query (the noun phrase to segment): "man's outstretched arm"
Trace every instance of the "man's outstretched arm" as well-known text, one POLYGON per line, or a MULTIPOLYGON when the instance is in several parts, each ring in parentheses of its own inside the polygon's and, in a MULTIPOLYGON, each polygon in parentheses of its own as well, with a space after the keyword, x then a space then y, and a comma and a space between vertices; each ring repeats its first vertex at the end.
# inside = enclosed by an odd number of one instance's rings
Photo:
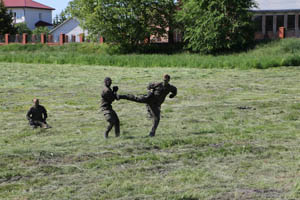
POLYGON ((175 86, 171 86, 171 94, 169 96, 170 98, 174 98, 177 94, 177 88, 175 86))

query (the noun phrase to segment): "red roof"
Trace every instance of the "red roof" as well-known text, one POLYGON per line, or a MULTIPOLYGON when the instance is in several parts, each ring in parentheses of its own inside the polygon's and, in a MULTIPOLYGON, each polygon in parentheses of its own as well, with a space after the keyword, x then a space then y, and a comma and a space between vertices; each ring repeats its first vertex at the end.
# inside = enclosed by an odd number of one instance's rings
POLYGON ((5 7, 10 8, 25 8, 23 7, 30 8, 45 9, 48 10, 55 10, 55 9, 50 7, 34 1, 32 0, 3 0, 5 7))

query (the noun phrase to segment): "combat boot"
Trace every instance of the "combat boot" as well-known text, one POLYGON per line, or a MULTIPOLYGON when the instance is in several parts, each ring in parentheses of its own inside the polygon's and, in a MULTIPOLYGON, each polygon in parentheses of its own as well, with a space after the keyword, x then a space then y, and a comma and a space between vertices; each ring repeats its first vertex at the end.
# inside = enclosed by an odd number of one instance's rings
POLYGON ((149 137, 154 137, 155 135, 155 133, 154 132, 150 132, 149 135, 149 137))

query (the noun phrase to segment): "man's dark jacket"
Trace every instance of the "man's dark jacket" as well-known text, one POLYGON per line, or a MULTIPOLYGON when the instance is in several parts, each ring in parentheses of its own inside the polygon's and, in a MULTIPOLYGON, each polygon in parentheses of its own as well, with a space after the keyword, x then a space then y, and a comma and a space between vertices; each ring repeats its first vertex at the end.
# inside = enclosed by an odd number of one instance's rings
POLYGON ((150 98, 151 99, 150 102, 155 104, 159 106, 165 101, 166 96, 170 93, 171 93, 170 98, 172 98, 176 96, 177 94, 177 88, 174 86, 170 84, 164 85, 164 83, 162 82, 158 83, 154 83, 150 84, 149 85, 147 89, 151 92, 152 90, 152 94, 150 98))
POLYGON ((112 105, 111 105, 114 100, 116 100, 116 96, 115 94, 110 87, 105 87, 102 92, 101 97, 102 97, 101 104, 101 110, 110 110, 112 109, 112 105))
POLYGON ((36 121, 45 122, 47 118, 47 111, 44 106, 40 105, 36 106, 34 106, 29 109, 29 111, 28 111, 26 116, 29 121, 36 121))

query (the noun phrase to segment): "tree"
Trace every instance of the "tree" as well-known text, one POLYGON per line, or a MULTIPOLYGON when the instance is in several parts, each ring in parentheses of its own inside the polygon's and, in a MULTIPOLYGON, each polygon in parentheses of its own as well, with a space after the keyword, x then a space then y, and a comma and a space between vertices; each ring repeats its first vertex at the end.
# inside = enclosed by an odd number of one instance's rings
POLYGON ((7 8, 5 7, 3 2, 0 0, 0 35, 7 34, 7 33, 11 34, 15 33, 15 29, 13 25, 13 18, 12 14, 8 12, 7 8))
POLYGON ((32 32, 32 34, 37 35, 41 35, 42 33, 46 35, 46 36, 49 35, 50 32, 48 27, 39 27, 35 28, 32 32))
POLYGON ((26 34, 30 34, 33 32, 27 27, 26 23, 22 22, 24 23, 19 23, 14 25, 15 29, 16 29, 16 33, 19 34, 28 33, 26 34))
POLYGON ((100 35, 104 37, 108 41, 120 44, 124 47, 135 47, 145 41, 145 39, 149 39, 151 35, 160 36, 167 34, 167 28, 169 25, 168 13, 174 4, 174 0, 159 0, 161 1, 153 0, 72 0, 69 5, 69 9, 73 16, 77 17, 81 22, 82 26, 89 31, 89 34, 100 35))
POLYGON ((233 51, 245 49, 254 41, 254 28, 250 8, 255 7, 255 4, 253 0, 198 0, 181 0, 181 8, 177 14, 177 19, 179 23, 183 24, 184 30, 184 41, 187 42, 187 48, 195 52, 208 53, 218 53, 226 51, 233 51))
POLYGON ((70 18, 70 12, 69 14, 68 10, 63 10, 58 16, 57 14, 53 20, 53 26, 55 27, 61 24, 66 20, 69 18, 70 18))

